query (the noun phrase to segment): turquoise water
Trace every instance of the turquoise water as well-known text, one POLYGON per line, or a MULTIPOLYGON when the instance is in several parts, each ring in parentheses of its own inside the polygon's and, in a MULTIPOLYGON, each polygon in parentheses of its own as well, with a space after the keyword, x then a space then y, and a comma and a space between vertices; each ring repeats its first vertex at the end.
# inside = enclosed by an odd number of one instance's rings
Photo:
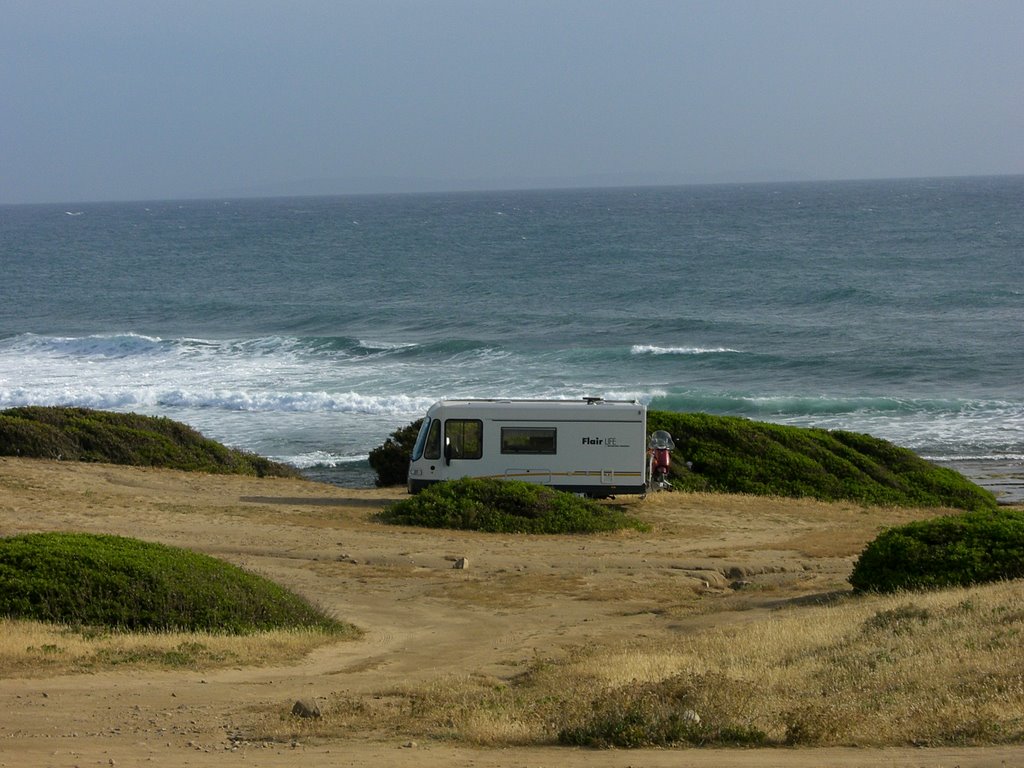
POLYGON ((968 464, 1024 462, 1024 177, 741 185, 625 189, 94 204, 0 207, 0 408, 28 404, 71 404, 164 415, 192 424, 212 438, 291 462, 334 482, 371 483, 365 455, 395 428, 411 422, 439 397, 636 397, 655 408, 739 415, 782 423, 852 429, 888 439, 935 460, 968 464))

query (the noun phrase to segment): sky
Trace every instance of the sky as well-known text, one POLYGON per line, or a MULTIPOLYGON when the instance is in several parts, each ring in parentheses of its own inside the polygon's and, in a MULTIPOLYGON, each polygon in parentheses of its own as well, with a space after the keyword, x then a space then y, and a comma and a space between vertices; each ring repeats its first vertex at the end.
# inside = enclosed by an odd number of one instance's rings
POLYGON ((0 204, 314 194, 1024 174, 1024 2, 1014 0, 283 0, 0 0, 0 204))

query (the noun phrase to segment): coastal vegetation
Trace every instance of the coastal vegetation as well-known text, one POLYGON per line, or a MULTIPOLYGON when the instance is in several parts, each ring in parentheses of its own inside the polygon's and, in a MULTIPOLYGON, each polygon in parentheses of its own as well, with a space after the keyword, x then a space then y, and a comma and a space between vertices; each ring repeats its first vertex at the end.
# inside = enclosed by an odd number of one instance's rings
POLYGON ((848 500, 866 504, 912 507, 948 507, 967 510, 996 509, 995 497, 954 471, 923 460, 911 451, 867 434, 772 424, 736 417, 649 411, 648 430, 668 430, 675 442, 670 480, 676 490, 720 492, 807 498, 829 501, 848 500))
POLYGON ((384 522, 395 524, 482 531, 497 533, 562 534, 603 532, 627 528, 647 531, 646 525, 613 507, 538 485, 519 481, 505 481, 493 479, 464 478, 430 486, 414 496, 391 505, 378 516, 384 522))
POLYGON ((411 454, 423 420, 422 418, 391 433, 383 443, 370 451, 368 459, 371 467, 376 472, 376 484, 379 488, 406 484, 411 454))
MULTIPOLYGON (((1024 634, 1024 595, 1015 581, 915 590, 843 589, 851 558, 882 527, 900 521, 899 531, 927 531, 931 523, 906 525, 929 511, 719 494, 670 494, 598 506, 623 508, 657 524, 656 534, 615 536, 613 540, 391 531, 373 523, 366 505, 321 505, 290 515, 261 503, 238 505, 239 489, 222 495, 223 505, 198 500, 202 482, 172 500, 131 488, 132 507, 96 524, 148 531, 176 503, 177 526, 194 525, 198 532, 211 517, 252 522, 253 536, 237 542, 236 555, 288 574, 303 573, 350 584, 329 594, 333 606, 358 602, 362 611, 382 593, 396 598, 379 626, 428 626, 440 636, 433 658, 424 650, 421 674, 379 672, 408 648, 406 642, 359 650, 349 667, 366 687, 323 686, 318 695, 322 718, 289 716, 294 700, 272 687, 230 717, 237 737, 272 744, 377 738, 502 748, 550 747, 556 763, 559 745, 598 747, 970 746, 1024 743, 1024 687, 1021 682, 1019 638, 1024 634), (694 582, 686 570, 707 563, 726 579, 732 566, 753 567, 735 584, 694 582), (453 571, 443 564, 442 551, 465 552, 475 559, 472 571, 453 571), (340 528, 357 531, 364 544, 332 549, 340 528), (494 618, 482 641, 464 628, 483 614, 494 618), (465 647, 466 664, 453 663, 451 647, 465 647), (430 624, 415 624, 422 610, 430 624)), ((116 602, 127 602, 133 614, 158 616, 143 594, 181 587, 163 606, 194 596, 218 605, 247 605, 250 600, 222 587, 238 575, 226 563, 134 539, 78 534, 27 534, 0 540, 0 596, 29 593, 28 583, 61 584, 33 604, 57 603, 59 593, 109 607, 109 622, 20 618, 0 607, 0 674, 12 679, 112 669, 203 669, 280 664, 357 632, 346 625, 325 629, 317 618, 298 629, 258 629, 227 635, 221 618, 188 632, 159 628, 130 630, 116 602), (117 601, 106 598, 126 580, 133 584, 117 601), (152 577, 148 569, 162 562, 168 576, 152 577)), ((38 462, 5 462, 34 473, 0 478, 11 497, 12 527, 57 527, 75 503, 92 519, 107 479, 63 495, 46 492, 38 462)), ((911 534, 971 561, 956 545, 976 534, 999 542, 990 552, 1015 556, 1020 510, 968 513, 938 524, 942 534, 911 534)), ((129 470, 86 467, 81 477, 129 476, 129 470)), ((249 612, 261 616, 285 599, 272 589, 267 608, 249 612)), ((112 675, 96 682, 110 693, 123 679, 112 675)), ((237 479, 224 484, 249 489, 258 481, 237 479)), ((395 494, 365 491, 382 504, 395 494)), ((189 626, 181 613, 171 624, 189 626)), ((294 669, 308 674, 308 660, 294 669)))
POLYGON ((1024 574, 1024 509, 1007 509, 994 512, 976 512, 913 522, 885 530, 866 547, 855 564, 849 580, 856 591, 895 592, 901 590, 944 588, 1021 578, 1024 574))
MULTIPOLYGON (((739 621, 710 619, 674 636, 607 640, 598 636, 526 659, 513 676, 474 672, 394 684, 361 696, 339 691, 324 698, 322 718, 299 721, 280 714, 280 705, 252 711, 244 730, 252 739, 346 738, 355 733, 382 733, 497 747, 565 745, 599 747, 914 745, 957 746, 1024 742, 1024 693, 1019 674, 1019 638, 1024 632, 1024 600, 1014 579, 1024 575, 1024 510, 990 508, 982 491, 975 494, 902 449, 862 435, 790 428, 695 415, 653 413, 649 427, 671 430, 676 442, 674 487, 721 494, 728 466, 746 486, 744 504, 799 506, 808 503, 752 498, 755 493, 779 497, 839 493, 841 498, 894 507, 863 513, 908 520, 919 513, 894 510, 920 497, 920 507, 979 507, 968 512, 889 527, 867 544, 839 553, 845 557, 864 547, 848 579, 855 589, 770 601, 774 610, 739 621), (903 504, 892 502, 894 489, 904 493, 903 504)), ((103 669, 119 666, 202 669, 295 660, 319 645, 359 634, 357 630, 272 582, 216 558, 131 538, 85 533, 31 533, 0 539, 0 634, 16 644, 0 645, 0 672, 19 675, 103 669)), ((382 511, 377 519, 396 524, 491 531, 501 534, 647 530, 623 508, 643 512, 644 504, 598 503, 531 484, 467 479, 431 487, 382 511)), ((688 590, 670 573, 667 587, 652 569, 636 576, 630 564, 628 580, 604 594, 584 579, 551 579, 549 589, 573 589, 595 606, 628 590, 640 611, 649 600, 652 615, 688 620, 719 605, 752 608, 774 588, 770 584, 688 590)), ((471 580, 444 584, 443 595, 501 602, 501 590, 485 579, 479 588, 471 580)), ((497 571, 492 578, 544 584, 547 573, 497 571)), ((395 579, 398 571, 366 566, 363 577, 395 579)), ((54 430, 75 433, 73 418, 54 430)), ((872 524, 860 543, 876 534, 872 524)))
MULTIPOLYGON (((994 496, 954 471, 925 461, 909 450, 863 433, 779 425, 739 418, 698 413, 676 413, 653 410, 648 412, 648 431, 665 430, 672 435, 676 446, 672 453, 671 484, 676 490, 809 498, 825 501, 847 500, 865 504, 911 507, 944 507, 967 510, 994 510, 997 506, 994 496)), ((380 486, 405 484, 410 454, 421 422, 417 421, 392 433, 383 444, 371 451, 370 460, 380 486)))
MULTIPOLYGON (((812 498, 825 501, 849 500, 867 504, 919 507, 947 507, 972 511, 998 508, 994 497, 954 471, 931 464, 910 451, 866 434, 771 424, 735 417, 648 411, 648 430, 666 429, 675 440, 670 482, 678 490, 812 498)), ((186 425, 166 418, 79 408, 30 406, 0 411, 0 455, 112 463, 218 473, 294 477, 302 476, 295 467, 222 445, 186 425)), ((368 455, 379 487, 405 484, 410 455, 421 420, 394 431, 368 455)))
POLYGON ((259 476, 299 477, 300 473, 294 467, 247 452, 226 447, 184 424, 166 418, 71 407, 26 406, 0 411, 0 455, 73 461, 97 462, 173 469, 221 474, 237 474, 259 476))
POLYGON ((343 632, 347 625, 330 617, 299 596, 270 581, 218 559, 179 548, 117 536, 80 533, 32 533, 0 539, 0 616, 82 627, 97 627, 111 630, 152 632, 173 631, 238 634, 285 629, 301 629, 329 633, 343 632))
POLYGON ((316 648, 359 634, 357 630, 338 634, 312 629, 296 629, 266 630, 243 635, 184 631, 132 632, 94 627, 79 627, 58 623, 0 617, 0 677, 7 679, 96 672, 117 669, 130 669, 137 673, 147 670, 208 670, 229 667, 240 668, 300 661, 316 648))

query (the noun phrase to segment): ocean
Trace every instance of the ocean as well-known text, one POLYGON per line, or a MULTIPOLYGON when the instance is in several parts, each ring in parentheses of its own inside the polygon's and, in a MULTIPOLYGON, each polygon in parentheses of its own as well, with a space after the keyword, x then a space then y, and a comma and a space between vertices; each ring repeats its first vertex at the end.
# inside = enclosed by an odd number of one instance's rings
POLYGON ((999 177, 571 190, 0 206, 0 407, 61 404, 165 416, 187 423, 215 440, 296 465, 313 478, 345 485, 373 485, 367 452, 443 397, 636 398, 656 409, 735 415, 772 422, 865 432, 892 441, 1011 495, 1020 493, 1024 466, 1024 177, 999 177))

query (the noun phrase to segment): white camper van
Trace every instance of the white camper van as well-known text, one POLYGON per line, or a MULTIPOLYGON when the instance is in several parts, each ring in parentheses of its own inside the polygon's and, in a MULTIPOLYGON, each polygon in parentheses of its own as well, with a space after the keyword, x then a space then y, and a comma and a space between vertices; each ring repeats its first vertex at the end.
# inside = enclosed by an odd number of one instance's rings
POLYGON ((530 400, 443 400, 429 408, 411 454, 407 488, 413 494, 433 483, 465 477, 512 479, 543 484, 562 490, 596 496, 645 493, 646 489, 646 406, 634 401, 609 401, 597 397, 574 401, 530 400))

